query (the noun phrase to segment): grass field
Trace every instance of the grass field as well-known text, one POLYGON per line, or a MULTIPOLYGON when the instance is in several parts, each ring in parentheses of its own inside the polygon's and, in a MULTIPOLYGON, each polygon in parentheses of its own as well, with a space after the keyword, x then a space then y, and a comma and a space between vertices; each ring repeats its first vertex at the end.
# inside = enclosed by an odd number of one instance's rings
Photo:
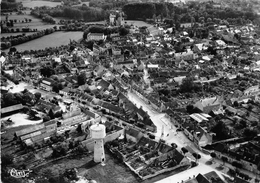
POLYGON ((48 47, 55 47, 63 45, 67 45, 70 41, 71 38, 71 40, 75 40, 77 41, 82 38, 83 34, 84 33, 79 31, 75 32, 63 32, 59 31, 43 37, 25 43, 15 46, 18 51, 31 50, 37 50, 44 49, 48 47))
MULTIPOLYGON (((22 21, 26 19, 30 19, 33 21, 26 23, 21 23, 19 22, 14 24, 14 27, 11 27, 14 29, 26 27, 28 27, 32 29, 38 29, 38 31, 43 30, 48 28, 52 28, 56 25, 49 24, 44 22, 40 19, 33 16, 29 14, 28 10, 26 13, 28 14, 21 15, 17 15, 15 14, 9 15, 9 20, 15 20, 15 18, 18 22, 19 20, 22 21)), ((6 33, 3 33, 3 37, 5 34, 6 33)))
POLYGON ((44 1, 38 0, 17 0, 17 2, 22 2, 24 7, 32 8, 37 7, 43 6, 56 7, 56 6, 61 4, 62 3, 58 2, 44 1))
POLYGON ((55 175, 62 174, 64 173, 65 169, 70 168, 77 168, 79 175, 82 176, 87 175, 87 179, 93 179, 97 181, 99 183, 137 183, 139 182, 135 175, 133 175, 131 171, 124 165, 113 158, 108 154, 106 152, 106 157, 105 166, 101 166, 100 164, 96 165, 94 165, 93 160, 93 154, 89 155, 80 156, 69 158, 65 158, 61 160, 47 164, 36 169, 35 172, 39 172, 40 174, 46 170, 47 169, 51 169, 51 170, 55 175))

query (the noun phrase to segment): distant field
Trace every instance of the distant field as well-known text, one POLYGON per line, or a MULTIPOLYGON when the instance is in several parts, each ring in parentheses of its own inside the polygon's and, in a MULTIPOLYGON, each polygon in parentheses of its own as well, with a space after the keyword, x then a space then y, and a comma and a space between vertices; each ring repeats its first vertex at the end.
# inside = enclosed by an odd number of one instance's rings
POLYGON ((32 8, 37 7, 44 6, 55 7, 59 5, 61 5, 61 3, 59 2, 57 2, 44 1, 38 0, 40 1, 36 0, 35 1, 29 0, 17 0, 18 2, 22 2, 24 7, 32 8))
POLYGON ((48 47, 55 47, 63 45, 67 45, 70 41, 71 38, 71 40, 75 40, 77 41, 82 38, 83 34, 83 32, 56 32, 54 33, 40 38, 15 46, 18 51, 31 50, 37 50, 44 49, 48 47))
POLYGON ((26 19, 24 18, 29 19, 33 20, 32 21, 27 23, 15 23, 13 28, 14 29, 19 28, 28 27, 32 29, 38 29, 39 32, 39 30, 43 30, 45 29, 54 27, 55 25, 44 23, 46 22, 42 22, 42 20, 34 17, 35 16, 29 15, 31 14, 20 15, 12 14, 14 15, 9 15, 9 19, 12 20, 16 19, 18 22, 19 20, 22 21, 26 19))

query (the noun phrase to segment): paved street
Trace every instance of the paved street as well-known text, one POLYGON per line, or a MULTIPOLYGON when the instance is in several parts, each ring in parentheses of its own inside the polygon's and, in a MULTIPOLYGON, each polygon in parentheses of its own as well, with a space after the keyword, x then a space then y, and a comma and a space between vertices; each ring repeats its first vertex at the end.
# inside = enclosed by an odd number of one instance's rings
MULTIPOLYGON (((222 171, 226 172, 228 170, 226 169, 220 171, 216 169, 219 165, 221 162, 209 165, 205 164, 210 160, 211 160, 211 156, 203 153, 197 149, 193 143, 182 133, 184 132, 176 132, 176 127, 171 123, 169 118, 166 117, 165 113, 160 113, 156 111, 148 104, 147 104, 135 94, 129 92, 128 95, 130 101, 131 101, 138 107, 142 106, 143 110, 147 111, 147 112, 151 119, 157 127, 157 133, 155 133, 157 139, 161 137, 162 131, 163 129, 164 133, 164 134, 162 138, 169 144, 174 143, 178 145, 177 149, 181 151, 181 147, 184 147, 188 145, 196 152, 201 154, 201 159, 199 160, 199 164, 198 166, 188 170, 175 175, 170 176, 165 179, 158 181, 160 183, 174 183, 181 182, 181 180, 187 180, 194 175, 196 175, 199 173, 207 173, 214 170, 215 171, 216 171, 221 177, 223 172, 222 171), (169 134, 168 136, 166 135, 169 134)), ((189 153, 187 153, 186 156, 191 159, 195 160, 193 156, 189 153)))

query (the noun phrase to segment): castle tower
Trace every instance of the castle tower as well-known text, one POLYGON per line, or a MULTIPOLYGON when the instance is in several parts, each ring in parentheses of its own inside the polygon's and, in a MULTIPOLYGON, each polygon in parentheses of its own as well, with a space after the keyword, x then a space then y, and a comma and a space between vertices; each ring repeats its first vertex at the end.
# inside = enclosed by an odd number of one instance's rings
POLYGON ((105 161, 104 144, 103 139, 105 138, 106 134, 105 125, 101 124, 95 124, 91 126, 90 129, 91 138, 95 139, 94 140, 94 160, 95 162, 99 162, 103 163, 105 161))

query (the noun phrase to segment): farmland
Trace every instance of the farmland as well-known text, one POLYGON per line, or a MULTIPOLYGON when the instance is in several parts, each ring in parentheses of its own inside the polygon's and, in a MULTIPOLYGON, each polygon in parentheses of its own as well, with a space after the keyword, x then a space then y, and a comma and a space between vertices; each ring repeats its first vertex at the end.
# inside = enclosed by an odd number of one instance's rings
POLYGON ((56 32, 52 34, 48 35, 38 39, 33 40, 29 42, 24 43, 17 46, 16 45, 16 49, 19 51, 30 50, 32 49, 37 50, 43 49, 49 47, 55 47, 63 45, 67 45, 70 41, 71 38, 71 40, 75 40, 77 41, 82 38, 83 33, 78 31, 79 32, 56 32))
POLYGON ((36 0, 38 1, 24 0, 17 0, 18 2, 22 2, 24 7, 32 8, 36 7, 45 6, 54 7, 61 4, 60 2, 43 1, 39 0, 40 1, 36 0))

